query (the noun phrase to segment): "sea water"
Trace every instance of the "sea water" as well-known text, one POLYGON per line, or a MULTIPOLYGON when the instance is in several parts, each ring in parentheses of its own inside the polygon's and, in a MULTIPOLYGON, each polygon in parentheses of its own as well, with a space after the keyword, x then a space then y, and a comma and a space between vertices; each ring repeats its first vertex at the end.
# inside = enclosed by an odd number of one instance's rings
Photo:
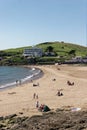
POLYGON ((15 81, 21 81, 21 83, 23 83, 30 80, 31 79, 40 73, 40 70, 35 68, 26 68, 22 67, 10 66, 0 66, 0 89, 2 89, 12 86, 14 86, 18 83, 15 81))

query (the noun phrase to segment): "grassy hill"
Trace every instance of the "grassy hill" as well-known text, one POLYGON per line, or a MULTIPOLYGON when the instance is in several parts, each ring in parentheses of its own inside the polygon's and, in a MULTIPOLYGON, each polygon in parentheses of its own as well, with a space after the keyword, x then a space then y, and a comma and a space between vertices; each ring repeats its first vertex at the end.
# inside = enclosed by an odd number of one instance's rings
MULTIPOLYGON (((55 58, 59 57, 57 56, 64 57, 67 59, 70 59, 71 57, 71 53, 74 49, 75 55, 76 56, 80 56, 84 57, 87 56, 87 47, 82 46, 75 44, 70 43, 58 42, 43 42, 45 43, 36 44, 35 48, 36 47, 38 47, 43 49, 43 52, 45 52, 47 48, 47 47, 51 46, 53 49, 53 50, 57 55, 55 58)), ((13 64, 15 63, 20 64, 18 63, 22 64, 25 63, 26 65, 27 61, 27 60, 23 58, 23 57, 22 55, 25 48, 31 48, 31 46, 26 46, 28 47, 23 47, 19 48, 9 49, 1 51, 0 52, 0 57, 2 57, 4 61, 4 63, 7 63, 8 65, 8 59, 11 63, 12 60, 13 64)), ((39 61, 54 60, 54 58, 52 57, 47 57, 47 59, 45 55, 44 57, 40 58, 39 61)), ((0 61, 1 65, 2 63, 2 61, 0 61)), ((57 58, 56 61, 58 60, 57 58)))
MULTIPOLYGON (((76 55, 86 56, 87 54, 87 47, 82 46, 75 44, 70 43, 58 42, 45 42, 43 43, 38 44, 34 47, 38 47, 43 49, 43 51, 46 51, 46 49, 48 46, 52 46, 53 47, 55 52, 59 55, 63 55, 61 56, 67 55, 68 52, 72 50, 76 50, 76 55)), ((31 48, 31 46, 27 46, 27 47, 16 48, 12 49, 3 50, 4 52, 9 53, 15 53, 18 54, 16 53, 22 54, 24 49, 27 48, 31 48)))
POLYGON ((68 54, 68 52, 72 50, 76 50, 76 55, 86 56, 87 54, 87 47, 82 46, 70 43, 58 42, 44 42, 46 43, 42 43, 37 45, 36 46, 41 48, 45 51, 47 47, 48 46, 52 46, 53 47, 55 52, 59 55, 60 55, 64 56, 68 54))

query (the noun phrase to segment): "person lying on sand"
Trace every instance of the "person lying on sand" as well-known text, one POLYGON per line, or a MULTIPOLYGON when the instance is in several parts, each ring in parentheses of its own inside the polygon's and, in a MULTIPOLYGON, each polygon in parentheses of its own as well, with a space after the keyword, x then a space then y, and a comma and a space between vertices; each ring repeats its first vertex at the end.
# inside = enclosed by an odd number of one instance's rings
POLYGON ((39 83, 35 84, 36 83, 33 83, 33 87, 38 86, 39 86, 39 83))

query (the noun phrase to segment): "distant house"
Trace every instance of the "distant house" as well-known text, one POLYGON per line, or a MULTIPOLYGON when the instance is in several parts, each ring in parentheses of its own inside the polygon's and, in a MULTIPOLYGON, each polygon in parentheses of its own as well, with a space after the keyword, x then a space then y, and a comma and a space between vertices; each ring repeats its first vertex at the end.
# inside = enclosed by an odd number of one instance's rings
POLYGON ((82 60, 83 60, 81 56, 77 56, 74 58, 72 58, 72 61, 77 62, 82 62, 82 60))
POLYGON ((75 56, 77 57, 70 59, 72 60, 66 60, 66 63, 87 63, 87 57, 83 57, 83 58, 80 56, 75 56))
POLYGON ((43 53, 43 50, 41 48, 37 48, 33 47, 29 49, 25 49, 23 53, 23 56, 26 57, 42 57, 43 53))

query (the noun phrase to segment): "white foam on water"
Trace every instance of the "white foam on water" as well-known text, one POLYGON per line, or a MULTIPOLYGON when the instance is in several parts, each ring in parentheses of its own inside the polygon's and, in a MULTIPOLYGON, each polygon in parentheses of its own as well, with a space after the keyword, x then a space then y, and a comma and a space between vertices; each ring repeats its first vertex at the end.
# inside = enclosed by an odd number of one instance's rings
POLYGON ((8 84, 2 85, 1 84, 0 89, 3 89, 9 87, 15 86, 19 84, 20 84, 21 81, 21 84, 26 82, 27 81, 28 81, 39 74, 41 71, 42 70, 37 70, 39 71, 35 73, 25 77, 26 78, 21 79, 16 82, 17 81, 10 83, 6 83, 8 84))

